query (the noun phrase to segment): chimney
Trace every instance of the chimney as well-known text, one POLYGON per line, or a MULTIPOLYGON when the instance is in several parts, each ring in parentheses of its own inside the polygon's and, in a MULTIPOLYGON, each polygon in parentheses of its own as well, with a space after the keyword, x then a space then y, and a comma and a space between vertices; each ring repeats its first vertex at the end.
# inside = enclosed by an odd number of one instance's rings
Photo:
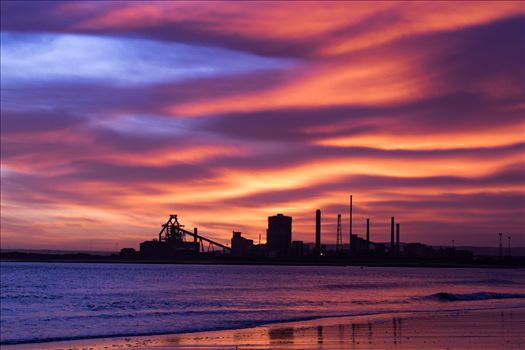
POLYGON ((321 247, 321 213, 320 209, 317 209, 316 212, 316 247, 317 251, 320 251, 321 247))
POLYGON ((194 241, 196 244, 197 240, 198 230, 195 226, 194 231, 194 241))
POLYGON ((390 251, 393 252, 394 252, 394 224, 394 217, 391 217, 391 238, 390 251))
POLYGON ((350 199, 349 214, 349 250, 353 249, 352 248, 351 246, 352 238, 352 195, 350 195, 350 199))

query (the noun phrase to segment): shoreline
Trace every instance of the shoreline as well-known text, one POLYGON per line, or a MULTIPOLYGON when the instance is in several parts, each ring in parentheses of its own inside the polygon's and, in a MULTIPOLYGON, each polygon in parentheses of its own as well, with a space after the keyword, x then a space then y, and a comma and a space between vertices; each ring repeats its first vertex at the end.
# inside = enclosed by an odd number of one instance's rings
POLYGON ((366 347, 356 347, 370 349, 382 349, 371 345, 387 344, 391 339, 394 347, 404 339, 404 349, 416 349, 433 343, 450 348, 458 348, 456 344, 440 344, 447 339, 475 342, 491 333, 491 342, 480 342, 476 347, 482 349, 497 349, 501 347, 521 349, 525 344, 523 332, 525 328, 525 307, 462 310, 394 312, 349 316, 326 317, 307 319, 299 321, 278 321, 250 327, 179 333, 88 338, 43 342, 2 345, 3 350, 41 350, 64 349, 75 350, 86 349, 99 350, 111 348, 142 349, 217 348, 221 349, 242 348, 273 349, 282 348, 305 349, 333 348, 334 342, 346 348, 351 345, 354 349, 359 343, 356 338, 363 338, 362 329, 368 329, 366 347), (352 337, 342 336, 351 330, 352 337), (443 334, 437 338, 435 333, 439 330, 443 334), (401 335, 401 328, 410 336, 401 335))
POLYGON ((520 259, 510 264, 503 262, 490 263, 482 262, 476 263, 448 262, 425 260, 388 261, 344 260, 315 260, 311 261, 289 260, 241 260, 219 259, 192 259, 176 260, 132 259, 88 257, 90 258, 64 258, 54 257, 22 258, 8 258, 0 257, 0 263, 14 263, 18 262, 29 263, 83 263, 106 264, 151 264, 180 265, 212 265, 235 266, 327 266, 342 267, 346 266, 357 267, 398 267, 431 268, 477 268, 506 269, 525 268, 525 260, 520 259))

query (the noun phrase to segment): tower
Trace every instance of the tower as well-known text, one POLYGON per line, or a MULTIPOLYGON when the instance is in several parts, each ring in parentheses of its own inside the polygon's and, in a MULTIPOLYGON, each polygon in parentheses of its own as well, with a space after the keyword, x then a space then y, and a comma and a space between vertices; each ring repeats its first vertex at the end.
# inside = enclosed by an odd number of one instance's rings
POLYGON ((316 248, 317 252, 320 252, 321 248, 321 211, 322 210, 318 209, 316 211, 316 248))
POLYGON ((289 249, 291 245, 292 229, 292 218, 288 216, 281 214, 277 214, 276 216, 272 216, 268 217, 267 242, 267 249, 269 254, 279 256, 287 255, 289 249))
POLYGON ((352 236, 352 195, 350 195, 350 199, 349 214, 349 251, 351 251, 352 247, 351 248, 352 236))

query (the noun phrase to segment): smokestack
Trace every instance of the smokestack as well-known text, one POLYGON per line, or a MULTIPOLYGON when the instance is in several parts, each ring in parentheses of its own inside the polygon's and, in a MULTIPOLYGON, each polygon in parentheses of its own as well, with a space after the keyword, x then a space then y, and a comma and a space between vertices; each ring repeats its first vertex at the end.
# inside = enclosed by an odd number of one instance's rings
POLYGON ((366 236, 367 244, 371 243, 370 242, 370 220, 368 217, 366 220, 366 236))
POLYGON ((399 253, 400 251, 400 225, 398 222, 396 225, 396 252, 399 253))
POLYGON ((352 234, 352 195, 350 195, 350 199, 349 216, 349 248, 351 248, 352 234))
POLYGON ((322 210, 318 209, 316 211, 316 247, 317 251, 320 251, 321 247, 321 211, 322 210))
POLYGON ((392 253, 394 250, 394 217, 391 217, 391 240, 390 249, 392 253))
POLYGON ((195 243, 197 242, 197 238, 198 230, 195 226, 194 231, 194 241, 195 243))

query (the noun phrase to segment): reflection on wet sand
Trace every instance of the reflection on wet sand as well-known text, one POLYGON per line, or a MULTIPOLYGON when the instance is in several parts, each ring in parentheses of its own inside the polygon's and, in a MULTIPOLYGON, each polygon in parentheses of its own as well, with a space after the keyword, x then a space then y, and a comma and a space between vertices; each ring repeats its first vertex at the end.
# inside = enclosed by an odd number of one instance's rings
MULTIPOLYGON (((237 347, 243 349, 255 348, 262 349, 288 348, 295 349, 382 349, 386 348, 403 349, 466 348, 489 349, 518 349, 524 347, 525 310, 518 310, 462 312, 425 314, 406 314, 389 317, 381 316, 371 317, 338 318, 292 323, 284 325, 268 326, 242 330, 226 331, 235 334, 244 334, 246 342, 228 342, 236 338, 224 337, 216 340, 212 347, 219 348, 237 347)), ((195 338, 188 337, 182 345, 189 348, 192 340, 195 346, 195 338)), ((207 348, 205 344, 198 343, 199 347, 207 348)))
POLYGON ((317 327, 317 343, 319 344, 323 344, 323 325, 322 327, 321 325, 317 327))
POLYGON ((293 344, 294 340, 294 328, 292 327, 287 327, 285 328, 281 328, 269 329, 268 333, 269 339, 269 343, 272 344, 293 344))
POLYGON ((264 326, 254 328, 162 336, 123 338, 32 344, 16 346, 6 346, 4 350, 27 349, 36 350, 65 349, 74 350, 88 348, 95 350, 124 348, 129 349, 277 349, 403 349, 423 349, 466 348, 499 350, 504 349, 524 349, 525 310, 521 308, 501 310, 469 311, 399 314, 392 316, 381 315, 322 319, 264 326))

